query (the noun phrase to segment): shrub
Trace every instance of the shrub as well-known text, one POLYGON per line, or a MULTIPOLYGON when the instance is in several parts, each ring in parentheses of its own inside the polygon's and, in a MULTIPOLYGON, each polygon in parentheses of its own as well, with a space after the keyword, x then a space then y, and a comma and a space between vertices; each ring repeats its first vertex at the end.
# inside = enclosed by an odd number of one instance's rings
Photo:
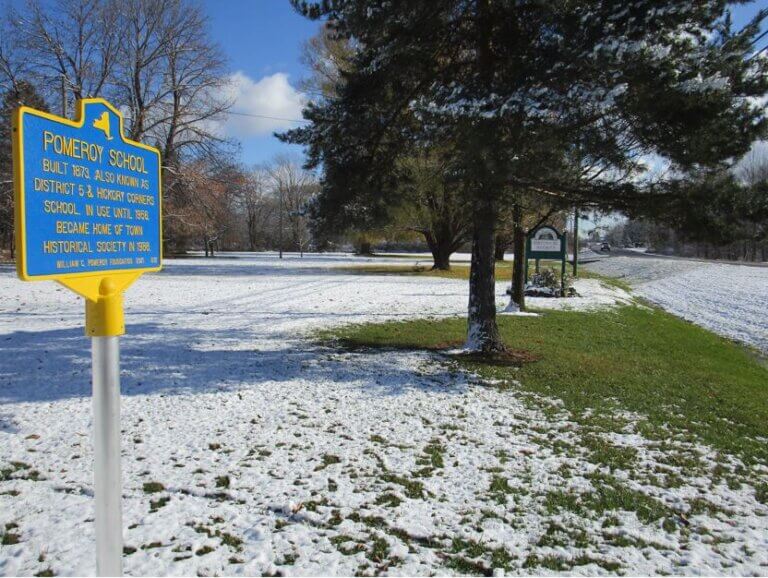
POLYGON ((560 276, 554 268, 543 269, 538 273, 534 273, 531 279, 526 286, 525 294, 529 296, 546 297, 572 297, 576 295, 575 289, 573 288, 571 276, 566 273, 563 277, 565 290, 565 294, 561 295, 561 287, 560 276))

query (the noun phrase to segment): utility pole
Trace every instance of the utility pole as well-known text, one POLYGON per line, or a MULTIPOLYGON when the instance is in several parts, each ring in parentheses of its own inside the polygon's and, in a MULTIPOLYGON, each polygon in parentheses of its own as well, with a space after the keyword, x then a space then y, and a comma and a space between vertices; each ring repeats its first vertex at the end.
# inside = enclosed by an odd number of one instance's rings
POLYGON ((283 189, 281 185, 279 188, 279 241, 278 239, 279 247, 279 258, 283 260, 283 189))
POLYGON ((67 118, 68 114, 67 105, 67 95, 66 76, 62 72, 61 77, 61 99, 62 113, 62 117, 67 118))
POLYGON ((576 206, 574 212, 573 237, 573 275, 575 278, 578 274, 578 267, 579 233, 579 218, 580 218, 578 205, 576 206))

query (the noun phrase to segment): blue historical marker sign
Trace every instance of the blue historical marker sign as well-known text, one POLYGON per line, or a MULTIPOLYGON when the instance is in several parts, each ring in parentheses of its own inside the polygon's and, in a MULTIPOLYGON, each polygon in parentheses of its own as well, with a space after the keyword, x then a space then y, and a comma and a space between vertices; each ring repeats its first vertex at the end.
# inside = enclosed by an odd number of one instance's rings
POLYGON ((77 120, 73 121, 25 107, 18 109, 14 118, 14 171, 18 259, 17 265, 19 275, 23 280, 56 279, 114 273, 160 270, 162 257, 160 155, 158 149, 124 138, 121 113, 101 98, 80 100, 77 120))

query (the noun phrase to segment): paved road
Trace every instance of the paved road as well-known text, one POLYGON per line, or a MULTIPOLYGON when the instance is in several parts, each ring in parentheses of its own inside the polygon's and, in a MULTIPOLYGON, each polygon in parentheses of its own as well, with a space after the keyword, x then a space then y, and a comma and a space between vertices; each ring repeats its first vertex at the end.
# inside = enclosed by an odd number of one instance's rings
POLYGON ((651 253, 645 253, 628 249, 614 248, 608 256, 615 257, 621 256, 624 257, 631 257, 647 259, 662 259, 708 263, 746 266, 751 267, 768 267, 768 262, 751 262, 707 259, 687 257, 672 255, 666 255, 651 253))

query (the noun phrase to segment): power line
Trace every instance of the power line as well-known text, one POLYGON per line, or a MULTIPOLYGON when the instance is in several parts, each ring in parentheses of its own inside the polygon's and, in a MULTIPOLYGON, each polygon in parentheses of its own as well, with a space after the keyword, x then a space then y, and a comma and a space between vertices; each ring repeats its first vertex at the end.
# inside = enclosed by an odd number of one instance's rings
POLYGON ((273 120, 289 122, 302 123, 310 123, 311 121, 304 119, 295 119, 280 117, 276 117, 265 115, 235 111, 223 111, 225 114, 256 118, 273 120))
POLYGON ((761 48, 752 54, 747 60, 747 62, 751 61, 752 60, 763 52, 767 49, 768 49, 768 45, 766 45, 761 48))
POLYGON ((754 39, 752 40, 751 45, 751 46, 755 46, 757 43, 759 41, 768 34, 768 29, 766 29, 754 39))

